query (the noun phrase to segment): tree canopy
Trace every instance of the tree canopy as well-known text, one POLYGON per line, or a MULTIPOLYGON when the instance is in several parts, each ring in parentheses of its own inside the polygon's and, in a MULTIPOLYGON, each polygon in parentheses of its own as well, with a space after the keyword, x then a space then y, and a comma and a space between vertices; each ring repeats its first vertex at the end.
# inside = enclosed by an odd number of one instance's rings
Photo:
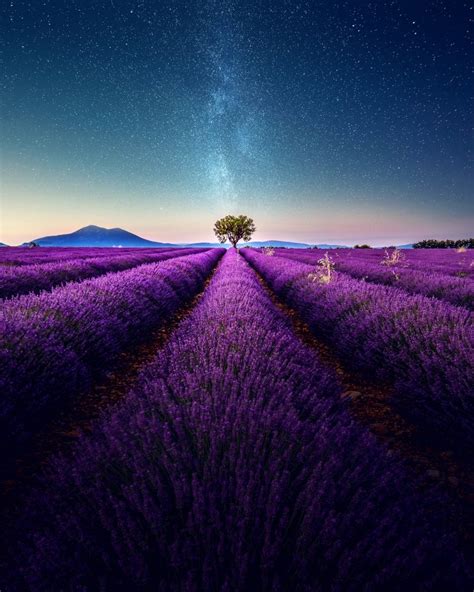
POLYGON ((214 232, 220 243, 222 243, 229 241, 235 248, 239 240, 249 241, 256 228, 252 219, 244 215, 235 216, 229 215, 217 220, 214 226, 214 232))
POLYGON ((431 239, 423 240, 418 242, 413 245, 414 248, 470 248, 474 248, 474 241, 473 237, 468 239, 448 240, 439 240, 431 239))

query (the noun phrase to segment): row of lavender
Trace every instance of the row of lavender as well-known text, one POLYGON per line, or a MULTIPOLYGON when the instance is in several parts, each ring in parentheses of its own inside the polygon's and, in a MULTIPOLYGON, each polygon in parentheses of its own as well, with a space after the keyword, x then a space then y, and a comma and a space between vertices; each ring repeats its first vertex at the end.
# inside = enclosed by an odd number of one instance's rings
MULTIPOLYGON (((472 279, 474 276, 474 249, 462 249, 458 250, 452 249, 397 249, 401 253, 402 257, 401 263, 407 268, 415 270, 426 271, 459 277, 468 277, 472 279)), ((386 254, 392 254, 396 249, 335 249, 331 252, 345 261, 362 261, 378 264, 385 258, 386 254)), ((307 249, 305 253, 312 253, 316 254, 321 253, 321 250, 315 250, 307 249)), ((287 252, 302 252, 302 250, 292 249, 287 252)))
POLYGON ((91 434, 81 436, 72 456, 57 459, 48 476, 34 492, 14 531, 22 533, 22 543, 13 547, 17 570, 13 576, 31 590, 172 590, 176 591, 325 590, 470 589, 472 579, 456 540, 443 521, 443 498, 415 490, 402 464, 352 419, 340 395, 336 377, 322 366, 310 349, 297 340, 286 318, 274 306, 251 269, 234 249, 228 252, 194 312, 181 325, 126 399, 97 422, 91 434))
MULTIPOLYGON (((124 254, 136 252, 139 249, 133 248, 101 247, 43 247, 39 248, 17 247, 2 247, 0 250, 0 267, 5 266, 18 266, 47 263, 69 260, 76 260, 85 258, 107 256, 105 257, 120 256, 124 254)), ((147 249, 148 252, 159 252, 164 249, 159 248, 147 249)))
POLYGON ((185 250, 181 249, 144 251, 145 250, 135 250, 125 254, 82 258, 72 259, 66 259, 49 263, 35 264, 16 267, 0 267, 0 298, 6 298, 32 292, 37 293, 71 281, 80 281, 85 279, 99 276, 109 272, 116 272, 132 268, 146 263, 157 262, 194 253, 201 253, 204 249, 190 249, 185 250))
POLYGON ((223 253, 222 248, 186 256, 161 263, 149 263, 133 269, 67 285, 38 295, 28 295, 5 301, 0 310, 0 390, 2 394, 0 412, 0 431, 3 444, 11 450, 12 445, 26 439, 48 416, 53 407, 57 407, 67 399, 89 387, 94 379, 111 366, 120 352, 146 336, 151 329, 160 325, 202 288, 205 279, 223 253))
MULTIPOLYGON (((369 257, 356 251, 348 252, 332 252, 330 256, 337 270, 353 277, 375 283, 392 286, 402 289, 412 294, 421 294, 432 297, 474 310, 474 282, 467 277, 467 270, 466 277, 460 277, 446 273, 443 267, 433 270, 433 261, 437 261, 439 254, 433 250, 428 249, 424 252, 426 257, 424 271, 412 268, 410 263, 403 256, 398 262, 391 258, 391 252, 384 253, 380 252, 375 256, 369 257)), ((313 251, 287 251, 282 249, 275 252, 280 256, 301 262, 315 265, 322 256, 321 252, 313 251)), ((474 274, 474 266, 471 272, 474 274)))
POLYGON ((262 275, 279 296, 299 312, 315 334, 327 340, 351 368, 394 386, 394 402, 400 411, 423 428, 426 436, 454 448, 468 460, 472 461, 474 450, 474 331, 473 315, 468 310, 437 300, 418 295, 409 295, 401 290, 360 281, 340 273, 334 281, 323 283, 314 272, 314 266, 279 257, 270 257, 248 249, 243 249, 244 256, 262 275))

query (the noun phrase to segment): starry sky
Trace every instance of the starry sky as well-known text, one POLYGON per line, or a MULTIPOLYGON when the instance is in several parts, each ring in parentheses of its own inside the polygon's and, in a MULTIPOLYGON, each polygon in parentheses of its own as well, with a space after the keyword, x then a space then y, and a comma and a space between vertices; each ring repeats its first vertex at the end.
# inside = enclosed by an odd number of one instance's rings
POLYGON ((182 242, 213 240, 213 221, 228 213, 253 216, 258 229, 255 238, 318 242, 392 244, 427 238, 459 238, 474 234, 471 45, 473 6, 469 3, 437 0, 421 1, 336 2, 295 0, 153 0, 5 0, 2 4, 1 157, 0 241, 14 244, 48 234, 68 232, 89 224, 125 228, 153 240, 182 242))

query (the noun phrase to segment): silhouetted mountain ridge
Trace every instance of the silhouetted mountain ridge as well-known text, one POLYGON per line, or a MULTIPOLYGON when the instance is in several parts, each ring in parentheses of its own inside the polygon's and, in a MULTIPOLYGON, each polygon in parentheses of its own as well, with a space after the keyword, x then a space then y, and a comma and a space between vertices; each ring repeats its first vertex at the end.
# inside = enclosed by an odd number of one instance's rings
POLYGON ((118 228, 113 228, 109 229, 93 225, 89 225, 71 233, 37 238, 31 241, 41 246, 60 247, 118 247, 141 248, 152 247, 156 248, 163 247, 174 247, 174 244, 157 242, 145 239, 128 231, 118 228))

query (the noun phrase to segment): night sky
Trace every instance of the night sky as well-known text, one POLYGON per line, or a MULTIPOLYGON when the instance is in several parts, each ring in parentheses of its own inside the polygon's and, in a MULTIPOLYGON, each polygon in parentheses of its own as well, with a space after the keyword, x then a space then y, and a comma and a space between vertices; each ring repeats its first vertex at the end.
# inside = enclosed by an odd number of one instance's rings
POLYGON ((2 81, 2 186, 0 240, 13 244, 47 234, 68 232, 88 224, 120 226, 154 240, 190 241, 211 240, 214 219, 228 213, 243 213, 255 218, 258 239, 284 239, 319 242, 390 244, 431 237, 459 238, 474 234, 472 155, 472 91, 470 33, 474 11, 469 3, 434 1, 386 2, 224 1, 78 0, 2 1, 3 76, 2 81))

